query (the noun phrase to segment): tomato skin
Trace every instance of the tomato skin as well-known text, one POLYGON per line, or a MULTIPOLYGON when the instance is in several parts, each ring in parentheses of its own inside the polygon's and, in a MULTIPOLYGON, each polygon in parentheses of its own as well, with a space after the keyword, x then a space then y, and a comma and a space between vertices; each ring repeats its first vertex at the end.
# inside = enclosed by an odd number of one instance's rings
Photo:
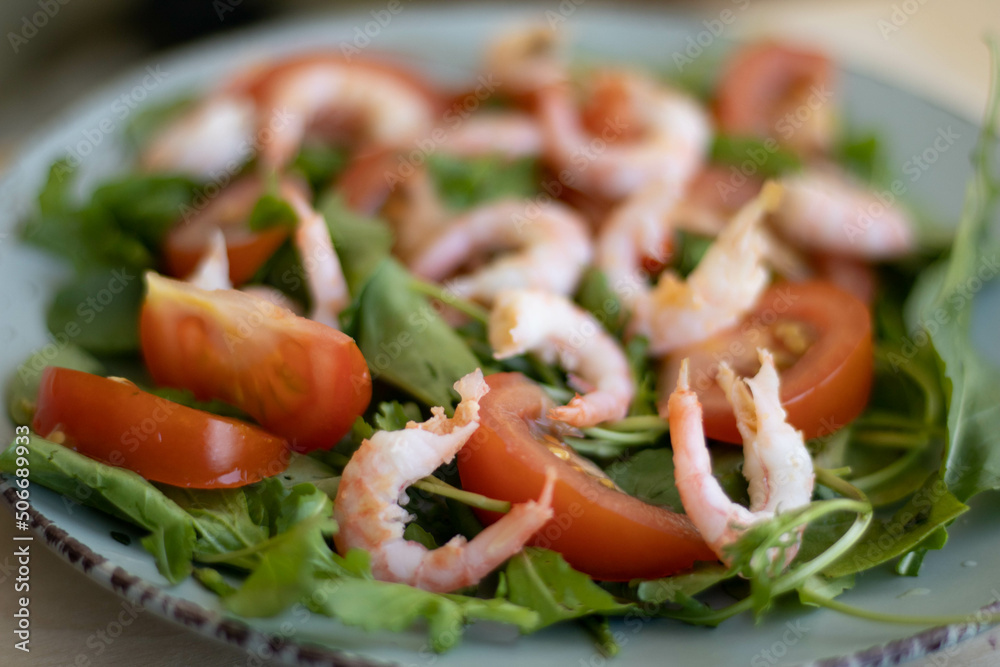
MULTIPOLYGON (((717 560, 687 517, 646 503, 602 484, 598 479, 576 469, 554 455, 536 436, 536 422, 553 404, 539 387, 519 373, 500 373, 485 378, 491 390, 480 402, 481 426, 458 455, 458 466, 463 488, 492 497, 517 503, 537 499, 544 485, 546 467, 555 467, 558 473, 553 500, 554 517, 533 537, 532 544, 559 551, 573 567, 598 579, 618 581, 666 576, 689 568, 698 560, 713 561, 717 560)), ((488 512, 476 512, 485 523, 493 523, 500 515, 488 512)))
POLYGON ((43 370, 36 411, 32 425, 34 431, 47 438, 59 432, 63 444, 96 460, 132 470, 149 480, 190 488, 226 488, 243 486, 279 473, 287 467, 289 459, 285 440, 239 420, 214 415, 175 403, 141 390, 129 382, 110 379, 74 370, 50 366, 43 370))
POLYGON ((140 335, 145 363, 157 384, 190 389, 198 399, 220 399, 237 406, 256 419, 265 429, 286 438, 294 450, 304 452, 333 447, 367 406, 371 396, 371 378, 365 359, 352 339, 338 330, 296 315, 261 298, 233 290, 207 291, 151 273, 146 275, 148 290, 140 316, 140 335))
POLYGON ((807 149, 823 148, 831 137, 823 105, 828 103, 821 97, 818 108, 808 105, 810 96, 829 89, 833 85, 834 71, 831 60, 821 53, 772 42, 764 42, 744 47, 731 59, 720 80, 716 96, 715 109, 720 131, 729 134, 775 139, 784 144, 807 149), (792 125, 786 114, 795 114, 803 104, 808 106, 812 116, 807 122, 814 126, 792 125))
POLYGON ((728 361, 738 373, 751 374, 757 369, 756 346, 765 344, 769 322, 781 321, 802 322, 819 336, 792 366, 780 370, 780 396, 790 424, 802 431, 806 439, 828 435, 843 427, 863 412, 868 402, 872 382, 874 358, 870 316, 866 305, 854 296, 829 282, 816 280, 800 283, 781 283, 771 287, 763 296, 753 312, 737 326, 695 346, 675 352, 663 368, 659 414, 666 415, 669 395, 676 383, 681 360, 688 357, 692 385, 703 407, 706 437, 735 444, 742 442, 732 409, 715 380, 720 361, 728 361))
MULTIPOLYGON (((163 247, 165 271, 174 277, 185 278, 193 272, 209 247, 211 236, 215 229, 221 229, 225 236, 230 280, 236 287, 250 280, 263 263, 274 254, 288 236, 288 229, 277 227, 256 232, 250 230, 247 223, 254 206, 265 189, 265 182, 255 174, 241 178, 223 190, 192 216, 178 224, 165 238, 163 247)), ((305 190, 303 185, 290 179, 283 179, 282 186, 305 190)))

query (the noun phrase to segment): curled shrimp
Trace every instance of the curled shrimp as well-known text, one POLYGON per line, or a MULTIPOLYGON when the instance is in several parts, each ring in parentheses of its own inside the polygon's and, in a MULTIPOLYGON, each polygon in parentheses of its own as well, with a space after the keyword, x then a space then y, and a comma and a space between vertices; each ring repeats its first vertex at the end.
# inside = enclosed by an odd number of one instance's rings
POLYGON ((555 477, 549 473, 539 500, 514 505, 509 512, 470 541, 458 536, 439 548, 430 550, 403 537, 408 513, 398 504, 407 487, 453 458, 479 427, 479 401, 489 390, 479 369, 459 380, 454 386, 462 398, 452 419, 448 419, 440 407, 433 408, 432 418, 421 424, 411 422, 401 431, 379 431, 363 442, 344 469, 334 505, 334 517, 340 526, 334 542, 342 553, 352 548, 362 548, 371 553, 372 574, 379 580, 399 582, 434 592, 446 592, 474 584, 521 549, 532 536, 554 515, 551 506, 555 477))
POLYGON ((302 260, 307 286, 313 304, 308 318, 339 329, 339 315, 350 302, 350 296, 339 258, 334 249, 329 229, 323 216, 312 207, 308 200, 299 189, 282 187, 281 194, 294 211, 298 219, 294 239, 302 260))
POLYGON ((711 126, 706 111, 688 96, 667 88, 648 78, 632 72, 610 71, 597 74, 594 80, 598 91, 603 87, 611 92, 601 94, 608 109, 599 114, 601 127, 588 129, 568 87, 561 86, 543 90, 539 96, 539 113, 546 140, 549 159, 578 189, 591 190, 609 199, 620 199, 657 180, 682 189, 701 167, 711 136, 711 126))
POLYGON ((458 295, 488 303, 502 290, 532 287, 567 295, 574 289, 581 273, 592 257, 589 233, 583 220, 569 208, 559 203, 536 203, 517 200, 502 200, 476 208, 458 217, 411 260, 410 267, 416 275, 429 280, 442 281, 476 257, 500 250, 501 255, 491 262, 469 273, 447 280, 448 287, 458 295))
POLYGON ((249 147, 255 131, 256 109, 253 100, 247 97, 233 94, 218 94, 209 97, 160 130, 143 150, 140 161, 144 169, 151 171, 172 171, 188 173, 203 178, 209 178, 231 173, 232 165, 244 163, 250 156, 249 147))
MULTIPOLYGON (((713 475, 702 423, 702 410, 696 394, 689 388, 687 362, 683 362, 677 386, 667 402, 675 471, 675 480, 685 511, 709 546, 724 563, 731 564, 725 548, 736 542, 751 525, 773 518, 778 513, 803 507, 811 501, 814 484, 813 466, 801 433, 788 424, 779 397, 779 379, 771 354, 765 350, 758 350, 761 367, 754 379, 739 379, 725 363, 721 365, 718 380, 734 410, 743 442, 745 460, 743 470, 749 484, 750 508, 731 502, 713 475)), ((784 550, 785 565, 791 562, 798 550, 800 533, 784 550)))
POLYGON ((491 154, 500 155, 510 159, 540 155, 543 149, 543 134, 540 126, 533 116, 524 113, 508 111, 509 112, 485 112, 470 117, 446 134, 444 140, 439 147, 442 152, 462 157, 472 157, 491 154))
POLYGON ((500 359, 528 352, 535 352, 547 363, 558 361, 561 367, 570 374, 573 382, 585 391, 584 395, 577 394, 567 405, 553 408, 548 413, 549 417, 581 428, 592 426, 604 421, 620 419, 627 415, 634 393, 634 385, 626 356, 616 341, 591 314, 576 306, 563 296, 538 290, 511 290, 498 293, 490 314, 488 332, 495 358, 500 359))
POLYGON ((433 127, 435 103, 426 89, 401 72, 371 62, 353 62, 332 54, 319 54, 285 61, 258 75, 253 87, 258 104, 258 121, 263 139, 265 125, 271 127, 273 133, 269 140, 261 142, 260 157, 264 168, 282 168, 293 158, 310 127, 320 121, 333 119, 358 130, 357 134, 370 144, 401 146, 426 134, 433 127))
POLYGON ((723 230, 685 281, 672 272, 664 273, 653 290, 641 294, 635 301, 635 310, 631 325, 634 332, 649 338, 651 354, 661 355, 681 347, 698 342, 733 324, 752 307, 768 283, 769 275, 764 263, 765 246, 758 228, 765 214, 776 206, 781 196, 781 186, 768 182, 757 197, 740 210, 733 221, 723 230))
POLYGON ((905 212, 892 203, 883 203, 872 192, 834 172, 813 170, 781 179, 785 193, 782 203, 772 215, 772 221, 782 235, 800 247, 845 256, 872 260, 889 259, 902 256, 913 250, 915 243, 913 222, 905 212))

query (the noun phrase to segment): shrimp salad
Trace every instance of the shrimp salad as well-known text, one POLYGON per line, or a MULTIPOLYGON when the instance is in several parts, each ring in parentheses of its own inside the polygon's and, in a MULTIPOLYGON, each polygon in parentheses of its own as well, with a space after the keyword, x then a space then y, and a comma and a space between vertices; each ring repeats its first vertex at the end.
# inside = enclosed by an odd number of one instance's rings
POLYGON ((78 198, 71 164, 59 160, 20 233, 23 240, 71 262, 75 277, 54 296, 46 321, 54 336, 72 330, 71 343, 27 358, 7 386, 7 404, 18 435, 0 459, 14 485, 40 484, 133 525, 169 585, 194 577, 230 614, 268 618, 297 605, 366 630, 405 630, 424 620, 435 652, 452 648, 467 623, 496 620, 529 634, 558 622, 578 622, 607 657, 619 651, 609 622, 636 612, 656 622, 716 625, 737 614, 762 614, 779 599, 897 623, 949 622, 874 613, 833 599, 872 567, 915 576, 974 494, 1000 488, 1000 376, 972 346, 965 283, 997 248, 987 229, 1000 186, 990 170, 1000 92, 994 94, 975 159, 977 173, 952 247, 935 244, 906 201, 887 203, 876 194, 885 171, 877 137, 845 131, 832 101, 788 134, 780 122, 819 86, 836 90, 836 70, 823 54, 770 41, 739 46, 697 86, 636 67, 573 63, 549 29, 525 29, 498 36, 483 55, 483 73, 500 81, 484 102, 478 90, 452 89, 388 57, 306 52, 241 68, 197 95, 145 111, 128 131, 135 159, 127 172, 78 198), (121 290, 92 318, 79 311, 117 275, 121 290))

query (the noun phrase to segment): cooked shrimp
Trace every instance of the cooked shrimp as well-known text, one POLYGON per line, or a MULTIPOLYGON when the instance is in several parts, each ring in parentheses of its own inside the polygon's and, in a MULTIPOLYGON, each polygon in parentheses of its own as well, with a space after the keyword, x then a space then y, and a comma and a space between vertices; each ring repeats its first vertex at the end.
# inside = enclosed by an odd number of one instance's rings
POLYGON ((765 247, 758 229, 764 214, 776 207, 781 195, 781 187, 769 182, 755 199, 741 209, 734 219, 720 234, 685 282, 672 272, 663 274, 656 287, 636 300, 632 324, 633 332, 649 338, 651 354, 661 355, 683 346, 698 342, 733 324, 752 307, 768 283, 768 271, 764 264, 765 247))
POLYGON ((558 362, 579 387, 586 387, 584 396, 577 394, 567 405, 550 409, 548 417, 582 428, 595 425, 604 421, 620 419, 626 416, 634 394, 634 387, 628 362, 620 346, 595 317, 575 305, 563 296, 539 290, 508 290, 497 294, 489 319, 489 339, 497 360, 528 352, 535 352, 547 363, 558 362))
POLYGON ((294 239, 302 260, 307 286, 313 303, 309 318, 339 329, 339 315, 350 302, 350 296, 338 256, 334 249, 329 229, 323 216, 313 208, 299 189, 282 186, 281 195, 293 209, 298 219, 294 239))
POLYGON ((492 154, 498 154, 508 158, 530 157, 541 154, 543 147, 543 137, 541 128, 536 120, 528 114, 517 112, 484 112, 467 119, 447 134, 439 146, 441 152, 464 157, 471 157, 492 154))
POLYGON ((517 504, 504 516, 469 542, 459 535, 438 549, 430 550, 403 537, 408 513, 398 504, 408 486, 451 460, 479 427, 479 401, 489 389, 478 369, 454 384, 462 399, 451 420, 446 417, 442 408, 433 408, 433 418, 421 424, 410 422, 403 431, 378 431, 363 443, 344 469, 334 504, 334 517, 340 526, 334 540, 341 553, 353 548, 363 548, 371 554, 372 572, 377 579, 404 583, 433 592, 446 592, 474 584, 517 552, 553 515, 551 506, 555 478, 550 472, 539 500, 517 504))
POLYGON ((567 79, 567 69, 565 63, 558 53, 560 44, 556 31, 540 26, 510 32, 503 35, 492 44, 486 55, 486 71, 490 72, 498 78, 505 92, 515 95, 528 95, 563 82, 567 79))
MULTIPOLYGON (((734 410, 743 441, 745 461, 743 471, 749 483, 750 508, 731 502, 713 475, 702 423, 702 409, 695 392, 689 388, 687 362, 683 363, 677 386, 667 404, 675 470, 675 480, 685 511, 712 550, 727 564, 731 561, 725 551, 753 524, 773 518, 778 513, 803 507, 809 503, 812 496, 814 481, 812 462, 801 433, 788 424, 779 397, 779 380, 771 353, 759 349, 761 369, 753 379, 738 379, 727 365, 721 364, 718 380, 734 410)), ((793 559, 799 548, 798 536, 785 549, 785 566, 793 559)))
POLYGON ((398 72, 370 63, 350 62, 333 54, 299 58, 280 64, 261 76, 257 88, 259 123, 274 125, 272 136, 261 144, 260 155, 264 168, 281 168, 290 161, 298 150, 310 126, 318 121, 333 117, 359 126, 359 133, 367 143, 403 146, 431 130, 434 120, 434 106, 426 90, 398 72), (272 118, 280 118, 281 122, 273 123, 272 118))
MULTIPOLYGON (((229 264, 224 233, 217 229, 212 235, 208 248, 195 270, 185 281, 201 289, 208 290, 233 289, 233 285, 229 276, 229 264)), ((302 315, 300 306, 281 291, 269 285, 253 284, 238 288, 242 292, 254 295, 284 309, 289 310, 298 315, 302 315)))
POLYGON ((220 94, 208 98, 160 130, 144 150, 140 159, 143 167, 151 171, 172 171, 188 173, 203 178, 212 178, 222 174, 229 175, 234 165, 241 164, 251 157, 250 148, 255 130, 256 108, 251 98, 235 95, 220 94))
POLYGON ((701 167, 711 136, 711 125, 706 111, 695 101, 648 78, 631 72, 610 71, 596 75, 596 86, 610 85, 618 92, 618 101, 611 105, 612 112, 604 114, 603 128, 588 129, 568 87, 564 86, 547 89, 539 95, 539 111, 549 157, 561 174, 565 172, 575 188, 592 190, 609 199, 620 199, 655 180, 682 189, 701 167))
POLYGON ((891 203, 885 206, 872 192, 834 172, 813 170, 781 179, 785 194, 781 203, 772 216, 773 223, 786 238, 803 248, 859 258, 878 260, 902 256, 913 250, 915 243, 913 222, 905 212, 891 203))
POLYGON ((500 290, 533 287, 567 295, 574 289, 581 273, 590 260, 591 248, 588 230, 580 217, 568 207, 558 203, 538 203, 516 200, 503 200, 482 206, 460 216, 413 258, 410 266, 416 275, 430 280, 441 281, 474 259, 492 252, 518 249, 500 255, 497 259, 468 274, 449 279, 447 284, 457 295, 489 303, 500 290))
POLYGON ((229 274, 229 263, 225 236, 221 229, 216 228, 211 235, 207 249, 192 274, 184 280, 189 283, 203 290, 233 289, 229 274))

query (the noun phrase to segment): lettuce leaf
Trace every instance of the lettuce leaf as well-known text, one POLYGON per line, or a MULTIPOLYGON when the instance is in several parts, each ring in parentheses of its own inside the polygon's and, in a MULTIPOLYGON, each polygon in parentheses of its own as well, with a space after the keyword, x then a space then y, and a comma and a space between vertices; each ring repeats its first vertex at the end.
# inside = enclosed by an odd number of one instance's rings
MULTIPOLYGON (((141 540, 142 546, 154 556, 159 572, 171 583, 177 583, 191 574, 191 562, 196 541, 194 525, 189 514, 148 481, 132 471, 107 465, 32 434, 28 448, 30 481, 51 489, 70 499, 106 512, 151 532, 141 540)), ((0 471, 10 473, 16 469, 16 447, 13 443, 0 456, 0 471)))

